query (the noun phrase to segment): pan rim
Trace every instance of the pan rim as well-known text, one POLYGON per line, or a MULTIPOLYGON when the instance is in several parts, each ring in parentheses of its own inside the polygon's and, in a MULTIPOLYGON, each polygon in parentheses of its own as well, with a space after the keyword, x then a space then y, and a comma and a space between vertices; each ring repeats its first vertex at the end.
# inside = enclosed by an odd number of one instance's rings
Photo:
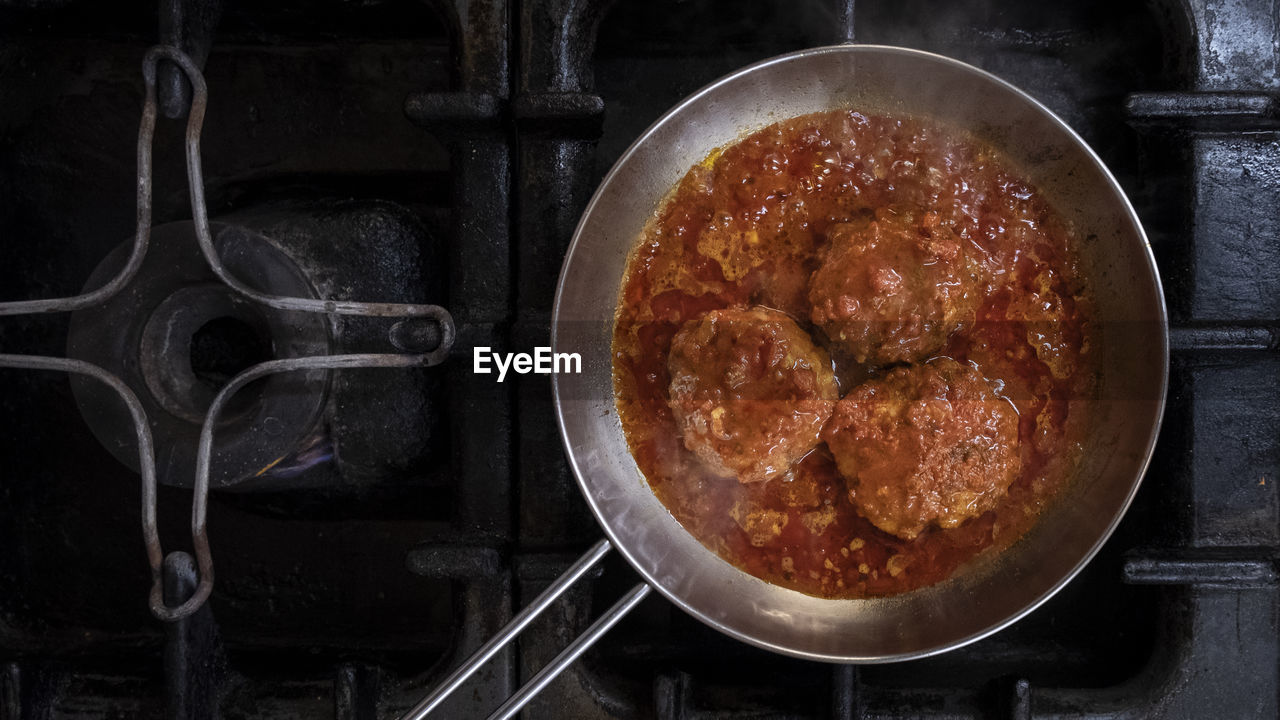
POLYGON ((568 267, 583 240, 585 224, 612 181, 630 159, 661 127, 720 87, 768 67, 813 56, 836 53, 883 53, 901 55, 946 65, 1003 89, 1044 117, 1090 162, 1121 206, 1125 218, 1142 244, 1141 257, 1152 280, 1159 326, 1158 397, 1153 409, 1155 419, 1139 456, 1138 469, 1124 497, 1101 534, 1073 566, 1046 589, 1020 609, 978 631, 944 643, 914 651, 874 656, 803 651, 765 640, 716 620, 694 607, 650 573, 619 538, 590 490, 566 429, 566 413, 558 374, 551 376, 556 419, 560 437, 579 489, 606 536, 644 581, 685 612, 718 631, 747 644, 787 656, 816 661, 849 664, 882 664, 930 657, 968 645, 1000 631, 1036 610, 1075 578, 1108 541, 1127 512, 1148 471, 1161 430, 1167 399, 1169 375, 1169 343, 1168 314, 1162 282, 1152 247, 1134 207, 1111 171, 1079 134, 1050 109, 1018 87, 989 72, 950 57, 926 51, 888 45, 852 44, 814 47, 761 60, 720 77, 679 101, 648 126, 614 163, 583 210, 561 266, 551 318, 551 345, 558 350, 558 331, 568 267))

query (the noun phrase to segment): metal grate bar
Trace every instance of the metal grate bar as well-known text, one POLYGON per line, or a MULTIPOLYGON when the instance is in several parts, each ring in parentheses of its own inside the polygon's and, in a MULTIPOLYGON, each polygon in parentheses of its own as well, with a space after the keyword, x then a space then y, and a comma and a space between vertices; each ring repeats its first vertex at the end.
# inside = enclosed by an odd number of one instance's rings
POLYGON ((1176 352, 1218 351, 1270 351, 1280 349, 1280 328, 1264 325, 1184 325, 1171 328, 1170 337, 1171 349, 1176 352))

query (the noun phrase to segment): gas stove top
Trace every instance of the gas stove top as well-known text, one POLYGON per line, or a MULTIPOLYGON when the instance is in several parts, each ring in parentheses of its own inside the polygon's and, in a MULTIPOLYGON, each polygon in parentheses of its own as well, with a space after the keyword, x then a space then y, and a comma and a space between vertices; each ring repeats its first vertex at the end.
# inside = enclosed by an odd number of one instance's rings
MULTIPOLYGON (((1056 597, 1010 629, 934 659, 878 666, 832 666, 785 658, 736 643, 652 596, 524 709, 524 718, 1275 717, 1280 713, 1277 564, 1280 524, 1280 101, 1280 17, 1270 3, 1229 0, 1033 4, 1009 1, 872 3, 854 0, 614 2, 467 0, 99 3, 74 0, 0 0, 0 301, 69 297, 98 286, 126 264, 136 230, 143 55, 156 43, 176 44, 204 68, 208 105, 201 134, 210 236, 230 270, 259 294, 446 308, 457 336, 403 313, 373 317, 267 308, 227 289, 203 260, 183 162, 192 87, 161 62, 153 149, 151 247, 133 282, 117 295, 69 313, 0 315, 0 612, 0 718, 375 718, 403 714, 601 536, 562 456, 547 377, 474 375, 472 348, 522 352, 547 343, 556 274, 579 215, 604 173, 643 129, 683 96, 739 66, 790 50, 842 42, 893 44, 939 52, 982 67, 1030 92, 1078 130, 1119 178, 1144 221, 1163 275, 1174 344, 1171 390, 1156 459, 1129 514, 1098 557, 1056 597), (181 621, 162 623, 150 613, 139 463, 129 418, 93 380, 17 367, 21 356, 70 357, 110 369, 138 393, 156 446, 158 532, 166 548, 195 553, 188 528, 203 413, 230 377, 266 359, 352 354, 421 359, 451 341, 447 361, 363 361, 407 367, 318 368, 250 383, 228 403, 215 427, 207 518, 217 582, 206 605, 181 621)), ((566 595, 448 702, 438 717, 484 717, 637 580, 617 558, 566 595)), ((161 577, 169 607, 190 598, 201 575, 182 552, 166 559, 161 577)))

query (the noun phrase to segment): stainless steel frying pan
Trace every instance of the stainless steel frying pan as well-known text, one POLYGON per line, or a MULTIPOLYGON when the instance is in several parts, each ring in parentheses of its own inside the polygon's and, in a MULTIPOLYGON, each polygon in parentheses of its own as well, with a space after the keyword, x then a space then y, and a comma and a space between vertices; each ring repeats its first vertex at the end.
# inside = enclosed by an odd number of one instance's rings
POLYGON ((558 417, 568 457, 586 498, 608 537, 408 717, 420 717, 613 546, 624 555, 645 580, 494 716, 507 718, 653 588, 701 621, 740 640, 776 652, 824 662, 873 663, 918 658, 952 649, 994 633, 1035 609, 1072 578, 1109 537, 1133 497, 1153 450, 1164 406, 1168 360, 1167 323, 1160 282, 1150 248, 1136 214, 1103 163, 1068 126, 1032 98, 990 74, 954 60, 920 51, 881 46, 840 46, 808 50, 757 63, 717 81, 684 100, 649 128, 614 165, 585 211, 564 263, 554 310, 553 350, 582 354, 582 372, 554 377, 558 417), (842 107, 933 117, 987 139, 1025 172, 1086 239, 1078 250, 1096 299, 1098 340, 1092 351, 1101 354, 1099 408, 1077 476, 1027 535, 1009 549, 978 560, 943 583, 889 599, 833 600, 813 597, 761 581, 726 563, 687 533, 651 492, 628 449, 613 399, 610 351, 614 313, 627 258, 647 221, 680 178, 713 150, 780 119, 842 107))

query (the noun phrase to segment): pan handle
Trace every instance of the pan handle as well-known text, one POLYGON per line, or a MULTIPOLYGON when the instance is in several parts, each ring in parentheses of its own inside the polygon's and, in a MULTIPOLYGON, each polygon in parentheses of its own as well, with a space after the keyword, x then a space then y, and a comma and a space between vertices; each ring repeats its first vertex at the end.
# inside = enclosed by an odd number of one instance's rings
MULTIPOLYGON (((401 718, 401 720, 423 720, 485 663, 526 628, 531 621, 544 611, 562 594, 610 552, 612 546, 606 538, 600 541, 589 550, 530 604, 443 681, 435 690, 401 718)), ((643 581, 635 586, 492 714, 490 720, 506 720, 514 716, 534 697, 639 603, 652 589, 643 581)))

